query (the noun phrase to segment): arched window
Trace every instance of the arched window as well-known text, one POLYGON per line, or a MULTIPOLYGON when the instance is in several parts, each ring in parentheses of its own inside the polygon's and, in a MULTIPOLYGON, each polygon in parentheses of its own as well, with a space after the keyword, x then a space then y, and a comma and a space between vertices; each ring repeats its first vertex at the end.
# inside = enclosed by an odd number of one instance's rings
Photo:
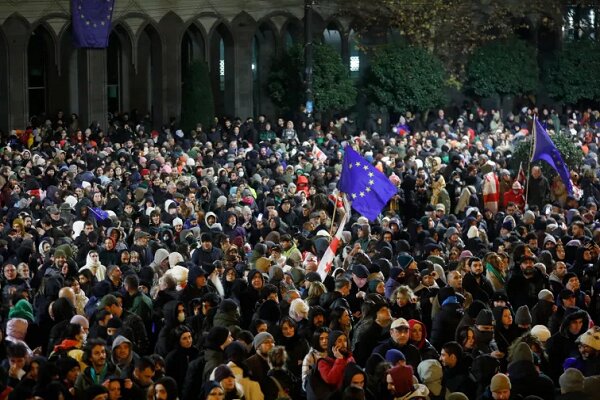
POLYGON ((109 45, 107 51, 107 99, 108 111, 112 113, 117 113, 122 111, 122 58, 121 44, 119 38, 115 33, 112 33, 109 38, 109 45))
POLYGON ((27 51, 28 58, 27 67, 29 110, 29 116, 39 116, 47 113, 47 98, 48 100, 47 85, 48 51, 47 47, 49 40, 47 32, 42 27, 38 27, 32 34, 29 41, 27 51))

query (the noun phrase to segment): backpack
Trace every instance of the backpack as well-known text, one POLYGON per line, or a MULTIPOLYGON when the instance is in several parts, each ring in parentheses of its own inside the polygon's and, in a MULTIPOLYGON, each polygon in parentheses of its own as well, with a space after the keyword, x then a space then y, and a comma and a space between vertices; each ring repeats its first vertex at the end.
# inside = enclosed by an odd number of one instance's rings
POLYGON ((328 384, 323 380, 319 371, 318 366, 320 362, 325 362, 331 364, 327 359, 321 358, 312 366, 310 371, 307 377, 306 386, 306 390, 307 400, 322 400, 327 399, 336 391, 336 387, 328 384))
POLYGON ((269 377, 276 385, 278 389, 277 398, 276 396, 275 400, 293 400, 290 396, 281 385, 278 380, 274 377, 273 376, 269 376, 269 377))

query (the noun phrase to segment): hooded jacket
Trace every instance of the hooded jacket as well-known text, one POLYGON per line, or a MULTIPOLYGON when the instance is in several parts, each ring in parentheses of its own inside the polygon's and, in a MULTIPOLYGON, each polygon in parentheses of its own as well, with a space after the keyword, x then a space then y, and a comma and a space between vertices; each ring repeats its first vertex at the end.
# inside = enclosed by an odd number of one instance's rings
POLYGON ((173 300, 165 304, 163 310, 164 324, 160 331, 155 348, 155 353, 165 357, 170 351, 174 349, 176 344, 175 340, 172 336, 172 333, 175 328, 184 323, 178 320, 178 306, 182 304, 185 308, 185 304, 181 301, 173 300))
POLYGON ((422 337, 420 342, 410 342, 418 349, 421 356, 421 360, 426 360, 431 359, 436 360, 440 357, 437 351, 431 344, 427 339, 427 329, 425 325, 420 321, 413 319, 408 321, 411 331, 415 325, 421 325, 422 337))
POLYGON ((137 355, 134 354, 132 342, 128 339, 121 335, 118 335, 113 341, 111 349, 111 362, 120 369, 123 370, 127 369, 129 366, 133 365, 134 359, 134 355, 137 359, 137 355), (125 342, 130 348, 129 354, 127 358, 123 360, 117 360, 115 353, 116 348, 125 342))
POLYGON ((579 354, 576 339, 588 329, 589 325, 589 317, 586 311, 577 309, 568 309, 567 311, 572 310, 564 319, 558 332, 551 336, 547 341, 546 348, 549 360, 550 368, 549 372, 551 377, 554 382, 558 382, 558 379, 563 371, 562 367, 565 359, 569 357, 577 357, 579 354), (581 318, 583 322, 581 330, 574 336, 569 330, 570 323, 581 318))

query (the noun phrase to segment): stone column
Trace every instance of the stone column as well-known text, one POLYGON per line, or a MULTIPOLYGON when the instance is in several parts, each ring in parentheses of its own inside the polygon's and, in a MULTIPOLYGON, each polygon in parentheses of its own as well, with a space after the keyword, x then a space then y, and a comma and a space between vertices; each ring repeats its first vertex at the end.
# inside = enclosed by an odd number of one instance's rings
POLYGON ((87 127, 94 121, 98 121, 104 131, 108 128, 107 112, 108 112, 106 92, 106 67, 107 65, 105 49, 79 49, 78 54, 79 106, 81 125, 87 127))
MULTIPOLYGON (((233 101, 233 110, 234 116, 239 116, 243 120, 247 117, 253 115, 253 80, 252 67, 253 38, 256 31, 256 25, 254 21, 245 14, 242 14, 232 22, 234 43, 233 48, 233 64, 230 71, 226 70, 226 77, 230 78, 234 76, 233 101)), ((225 104, 226 110, 230 111, 227 95, 227 81, 225 95, 226 93, 225 104)), ((229 68, 226 62, 226 69, 229 68)))
POLYGON ((27 79, 27 48, 30 31, 27 22, 17 17, 13 17, 5 21, 3 29, 6 36, 8 55, 8 78, 8 89, 3 95, 9 99, 8 104, 8 129, 23 129, 27 126, 28 116, 27 79))
POLYGON ((163 109, 165 122, 173 117, 179 120, 181 112, 182 90, 181 84, 182 80, 181 73, 181 41, 183 33, 182 29, 183 23, 179 17, 173 13, 169 13, 160 21, 159 28, 161 31, 161 35, 164 39, 163 66, 163 70, 168 72, 163 74, 163 109))

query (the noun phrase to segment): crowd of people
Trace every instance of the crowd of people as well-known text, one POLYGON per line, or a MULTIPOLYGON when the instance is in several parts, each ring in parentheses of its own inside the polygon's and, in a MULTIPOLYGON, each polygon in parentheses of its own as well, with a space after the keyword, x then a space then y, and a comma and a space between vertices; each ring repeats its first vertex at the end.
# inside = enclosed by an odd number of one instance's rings
POLYGON ((219 118, 210 126, 182 132, 174 122, 153 131, 150 119, 124 113, 112 119, 107 130, 95 123, 86 128, 64 113, 3 136, 0 151, 0 233, 1 288, 0 399, 182 399, 311 400, 593 399, 600 386, 600 320, 600 235, 598 145, 600 141, 600 112, 527 108, 508 114, 467 106, 448 117, 442 109, 426 121, 407 112, 391 127, 374 117, 361 130, 345 115, 323 124, 301 113, 293 120, 219 118), (337 189, 346 145, 351 146, 391 181, 398 191, 374 222, 353 211, 346 222, 333 266, 325 275, 318 266, 346 212, 337 189), (526 179, 512 160, 516 144, 531 137, 533 116, 537 115, 550 134, 563 130, 583 152, 583 166, 570 171, 574 190, 570 194, 560 177, 546 177, 539 165, 524 165, 526 179))

